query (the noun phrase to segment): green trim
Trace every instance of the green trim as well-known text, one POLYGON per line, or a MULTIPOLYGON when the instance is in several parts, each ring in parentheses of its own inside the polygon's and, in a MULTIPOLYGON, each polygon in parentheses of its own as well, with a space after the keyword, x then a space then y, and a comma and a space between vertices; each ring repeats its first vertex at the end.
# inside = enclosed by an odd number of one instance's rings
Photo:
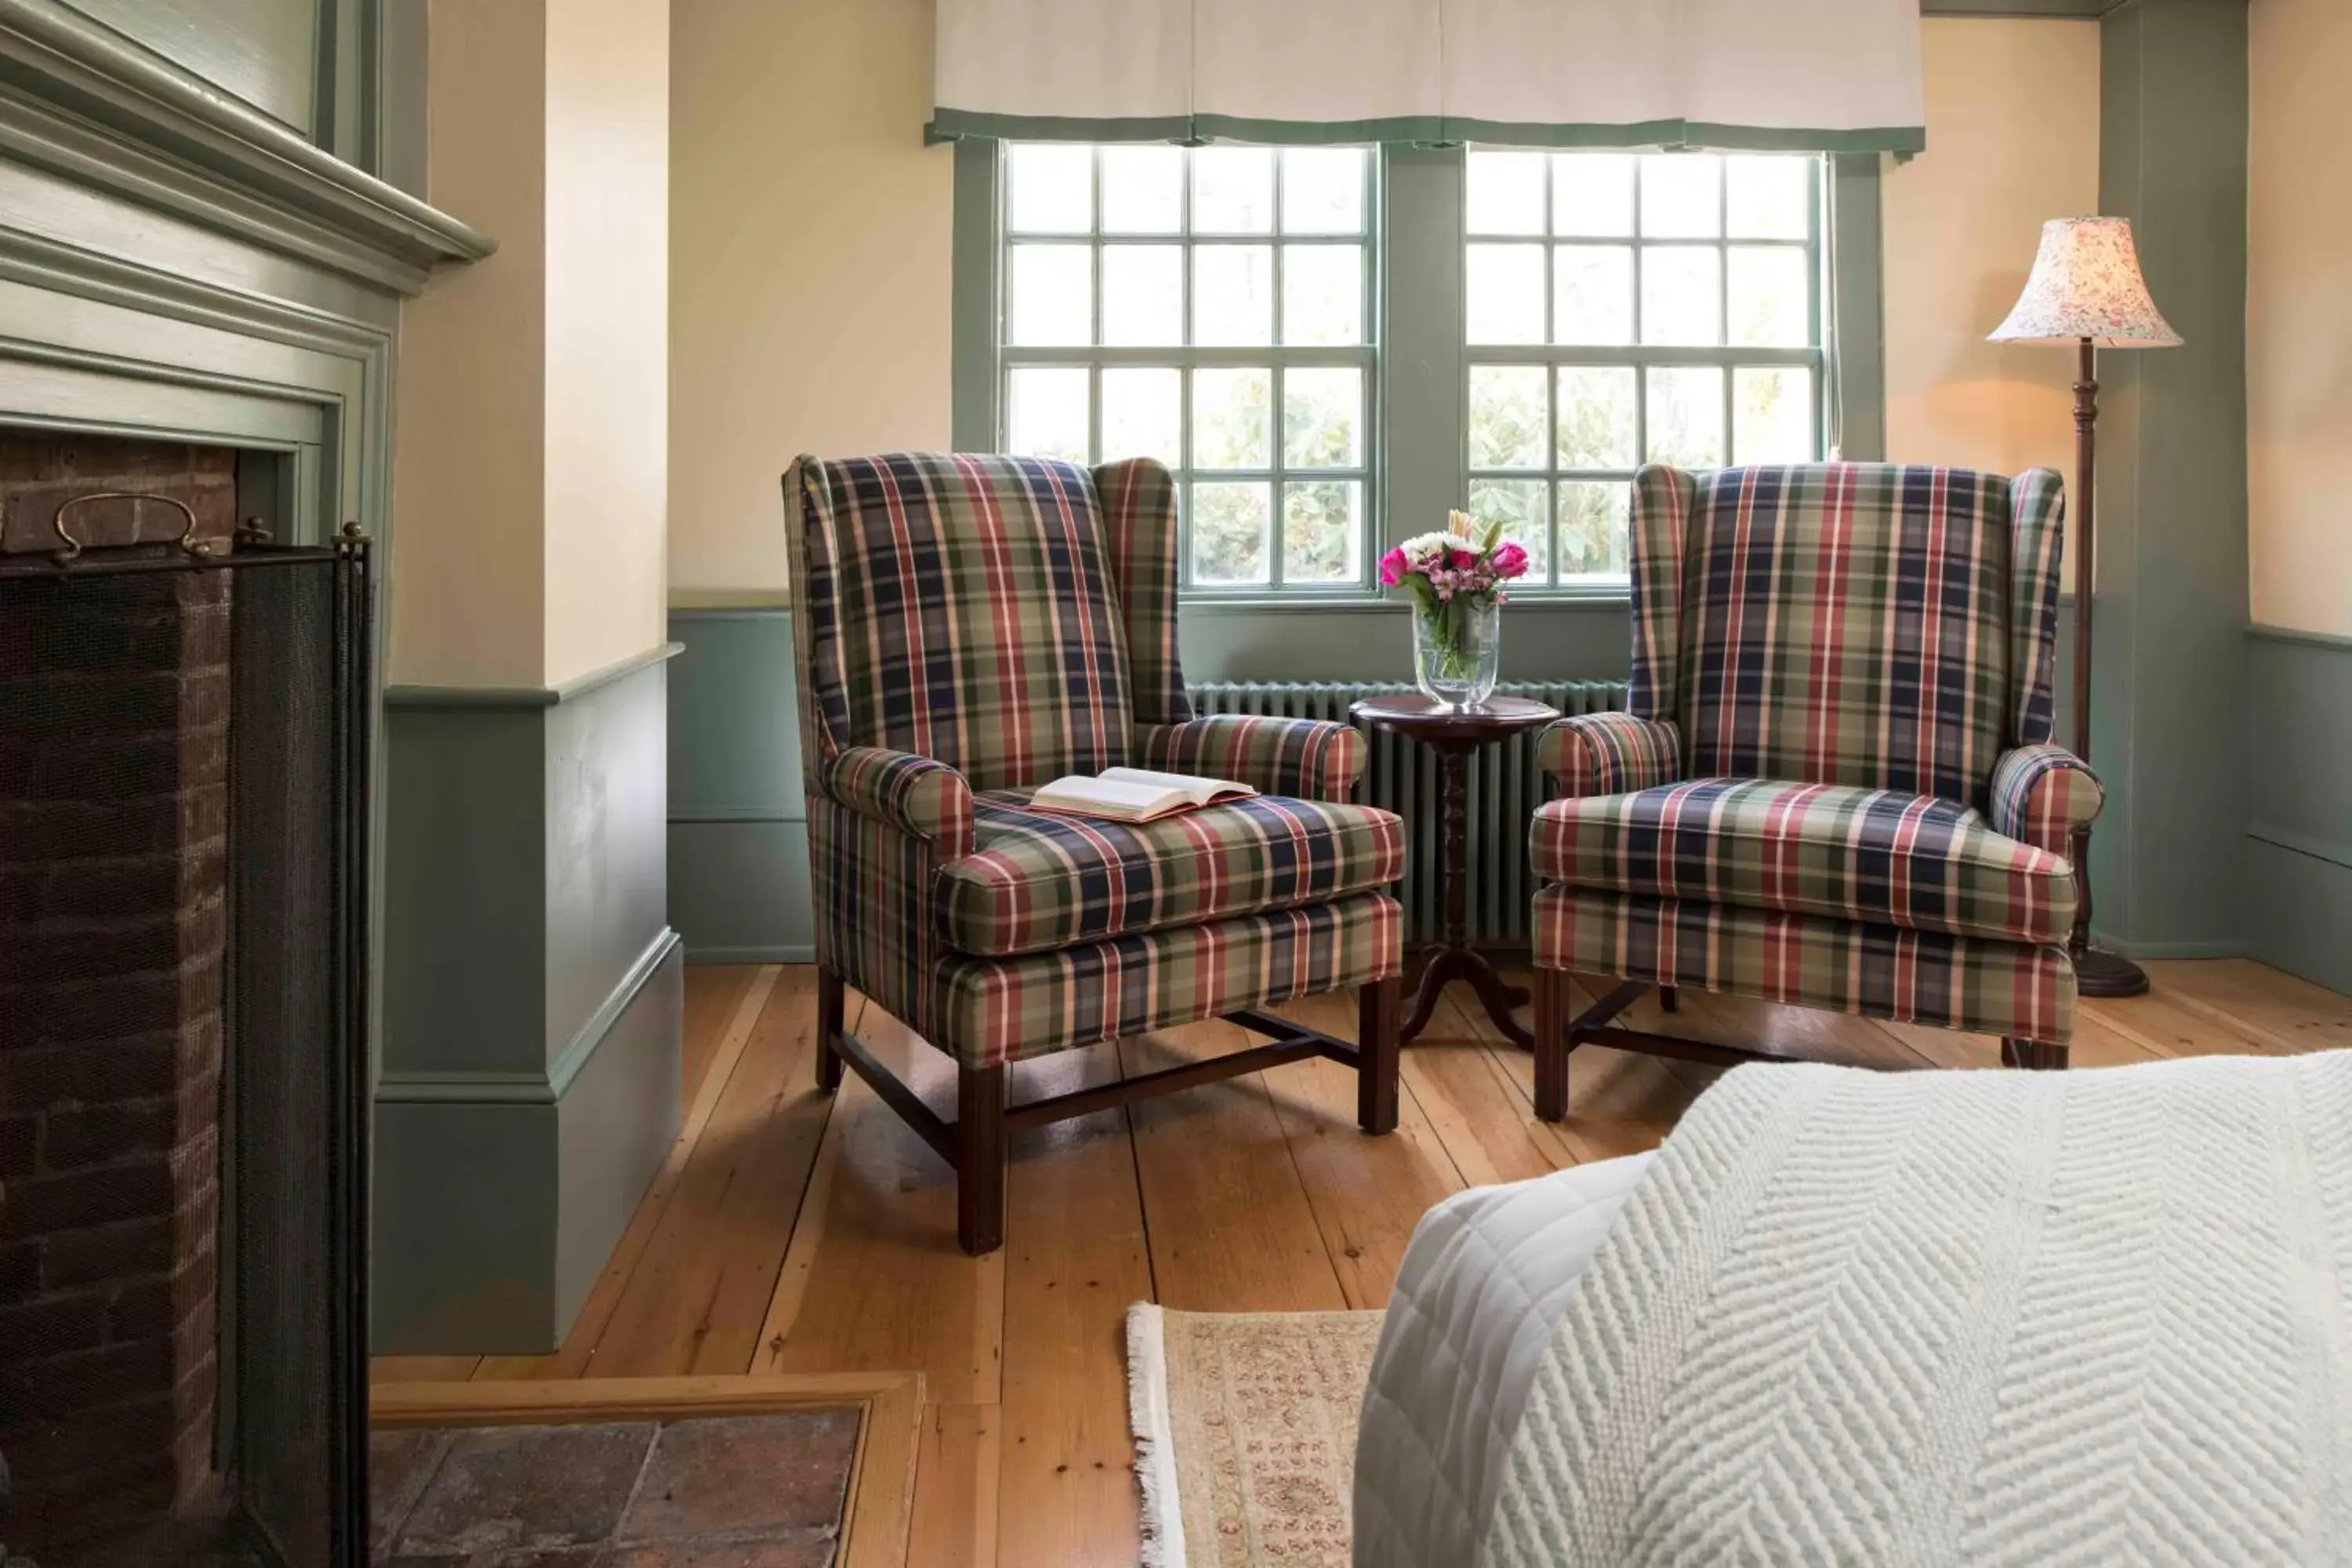
POLYGON ((2352 869, 2352 845, 2317 837, 2258 819, 2248 826, 2247 837, 2341 867, 2352 869))
POLYGON ((1926 147, 1926 132, 1920 126, 1839 130, 1744 126, 1676 119, 1614 124, 1498 121, 1465 117, 1403 116, 1328 121, 1263 119, 1209 113, 1166 117, 1069 117, 1008 114, 939 108, 925 131, 927 143, 980 138, 1096 142, 1198 142, 1225 141, 1279 145, 1318 145, 1373 142, 1435 146, 1478 141, 1541 147, 1697 147, 1738 151, 1917 153, 1926 147))
POLYGON ((687 963, 697 965, 789 964, 815 963, 816 954, 814 944, 782 944, 697 949, 688 954, 687 963))
POLYGON ((2280 626, 2261 623, 2252 623, 2248 627, 2249 636, 2258 639, 2319 647, 2335 651, 2352 652, 2352 636, 2280 626))
POLYGON ((1841 455, 1849 461, 1881 461, 1886 458, 1881 161, 1873 154, 1843 154, 1831 159, 1830 260, 1833 310, 1829 331, 1831 364, 1838 414, 1836 434, 1841 455))
POLYGON ((951 443, 960 451, 990 452, 999 446, 998 301, 1000 158, 996 141, 973 139, 960 142, 955 148, 951 257, 951 443))
POLYGON ((669 660, 684 651, 684 644, 666 642, 652 648, 588 672, 556 687, 488 686, 476 688, 408 684, 385 687, 383 700, 387 707, 448 710, 484 708, 550 708, 572 701, 654 665, 669 660))
POLYGON ((415 1071, 385 1070, 378 1082, 377 1100, 386 1103, 556 1104, 671 956, 684 948, 680 935, 666 925, 588 1018, 541 1071, 415 1071))

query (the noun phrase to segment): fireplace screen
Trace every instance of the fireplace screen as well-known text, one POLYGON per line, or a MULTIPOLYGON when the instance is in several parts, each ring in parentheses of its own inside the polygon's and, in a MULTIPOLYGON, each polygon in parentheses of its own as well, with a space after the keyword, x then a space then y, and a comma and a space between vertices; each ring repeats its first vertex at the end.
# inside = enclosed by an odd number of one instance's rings
POLYGON ((47 1567, 215 1554, 268 1564, 358 1564, 366 1555, 364 1364, 370 586, 366 544, 356 535, 327 549, 282 548, 247 539, 218 556, 169 545, 86 554, 68 563, 0 556, 0 1454, 13 1494, 0 1516, 0 1544, 47 1567))

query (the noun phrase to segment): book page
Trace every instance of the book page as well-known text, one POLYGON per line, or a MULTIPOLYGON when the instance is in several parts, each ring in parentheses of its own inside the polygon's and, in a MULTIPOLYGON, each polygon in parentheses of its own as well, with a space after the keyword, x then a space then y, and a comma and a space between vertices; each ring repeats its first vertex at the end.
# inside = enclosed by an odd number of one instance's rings
POLYGON ((1053 781, 1034 793, 1031 803, 1033 806, 1089 812, 1127 820, 1142 820, 1189 802, 1187 793, 1107 776, 1097 778, 1073 775, 1053 781))
POLYGON ((1133 784, 1178 792, 1193 805, 1205 805, 1222 795, 1255 795, 1257 792, 1252 787, 1237 781, 1160 772, 1120 766, 1105 770, 1100 778, 1105 781, 1133 784))

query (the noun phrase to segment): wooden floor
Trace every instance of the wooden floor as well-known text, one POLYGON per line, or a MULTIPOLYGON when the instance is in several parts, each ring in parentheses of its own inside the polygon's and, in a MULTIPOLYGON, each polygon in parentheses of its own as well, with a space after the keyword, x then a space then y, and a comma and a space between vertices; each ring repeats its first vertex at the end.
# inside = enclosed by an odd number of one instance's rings
MULTIPOLYGON (((1654 1146, 1714 1070, 1590 1047, 1571 1058, 1571 1117, 1555 1128, 1532 1119, 1530 1062, 1455 995, 1405 1056, 1401 1131, 1376 1141, 1356 1131, 1351 1075, 1320 1059, 1042 1130, 1013 1141, 1006 1247, 981 1260, 957 1251, 950 1171, 852 1075, 835 1101, 813 1089, 814 972, 798 966, 690 969, 686 1016, 687 1124, 565 1346, 548 1357, 399 1358, 378 1363, 378 1380, 920 1371, 928 1386, 908 1562, 919 1564, 1134 1563, 1138 1508, 1126 1418, 1121 1313, 1137 1299, 1188 1310, 1320 1310, 1381 1306, 1416 1218, 1445 1194, 1654 1146)), ((2250 962, 2159 963, 2150 997, 2083 1005, 2073 1059, 2092 1068, 2208 1053, 2278 1054, 2352 1044, 2352 1001, 2250 962)), ((1993 1067, 1993 1039, 1685 995, 1676 1029, 1823 1059, 1898 1066, 1993 1067)), ((1208 1023, 1016 1068, 1016 1100, 1240 1046, 1238 1030, 1208 1023)), ((944 1110, 953 1091, 953 1065, 852 994, 851 1026, 944 1110)), ((1338 996, 1288 1010, 1345 1038, 1354 1033, 1353 998, 1338 996)), ((1663 1022, 1647 1002, 1631 1016, 1635 1027, 1663 1022)))

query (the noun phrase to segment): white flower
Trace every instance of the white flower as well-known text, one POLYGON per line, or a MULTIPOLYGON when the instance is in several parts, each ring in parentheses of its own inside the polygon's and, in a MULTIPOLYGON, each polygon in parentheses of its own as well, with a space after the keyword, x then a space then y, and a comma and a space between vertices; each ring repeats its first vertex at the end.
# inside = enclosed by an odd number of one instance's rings
POLYGON ((1404 542, 1401 547, 1410 566, 1414 570, 1424 571, 1447 560, 1452 551, 1462 542, 1449 533, 1433 531, 1414 536, 1404 542))

